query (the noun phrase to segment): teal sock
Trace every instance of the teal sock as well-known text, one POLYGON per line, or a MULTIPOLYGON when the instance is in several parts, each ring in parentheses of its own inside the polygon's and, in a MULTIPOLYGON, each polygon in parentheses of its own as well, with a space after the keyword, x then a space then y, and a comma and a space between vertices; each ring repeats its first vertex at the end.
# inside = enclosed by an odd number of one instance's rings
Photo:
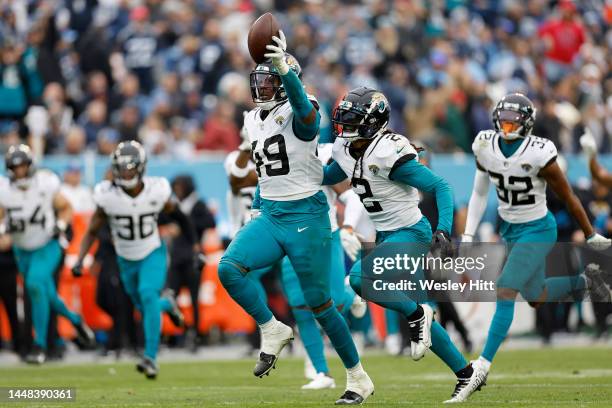
POLYGON ((317 320, 327 335, 346 368, 351 368, 359 363, 359 358, 356 347, 351 336, 347 323, 336 308, 333 305, 322 312, 315 315, 317 320))
POLYGON ((400 316, 398 312, 394 310, 389 309, 385 309, 385 316, 387 333, 390 335, 399 333, 399 320, 400 316))
POLYGON ((315 368, 318 373, 328 373, 329 371, 324 353, 324 346, 322 337, 313 314, 310 310, 293 308, 293 312, 299 331, 303 343, 306 351, 315 368))
POLYGON ((218 270, 219 278, 223 285, 230 295, 247 313, 253 317, 258 324, 263 324, 272 319, 273 314, 262 299, 256 286, 251 279, 244 276, 234 264, 227 262, 220 262, 218 270))
POLYGON ((35 334, 33 342, 37 345, 46 350, 48 326, 50 317, 50 304, 45 287, 44 283, 39 281, 34 281, 34 279, 26 280, 26 289, 31 301, 31 307, 32 323, 35 334))
POLYGON ((505 339, 513 319, 514 309, 514 300, 498 300, 496 304, 496 310, 491 323, 482 356, 489 361, 492 362, 495 355, 501 344, 505 339))
POLYGON ((454 372, 456 372, 466 367, 468 364, 464 357, 451 340, 447 332, 438 322, 434 321, 431 328, 432 344, 431 349, 438 357, 444 361, 449 368, 454 372))
POLYGON ((51 297, 51 309, 58 314, 66 318, 74 325, 80 324, 82 319, 80 315, 74 312, 70 311, 62 300, 57 294, 53 288, 53 293, 50 293, 51 297))
POLYGON ((172 304, 169 299, 165 298, 159 298, 159 302, 160 310, 163 312, 167 312, 171 310, 172 308, 172 304))
POLYGON ((160 300, 156 292, 151 290, 139 294, 142 307, 143 328, 144 330, 145 346, 144 355, 155 361, 158 349, 160 336, 161 324, 161 317, 160 300))
MULTIPOLYGON (((402 301, 392 301, 394 302, 375 300, 377 301, 372 301, 386 309, 390 309, 398 312, 405 317, 407 317, 417 310, 417 303, 408 297, 404 295, 402 301)), ((357 294, 361 296, 362 278, 357 275, 350 275, 350 284, 357 294)), ((371 300, 370 298, 365 300, 371 300)))
POLYGON ((554 301, 561 300, 569 295, 573 292, 580 291, 586 289, 586 281, 582 275, 577 275, 573 276, 569 276, 548 278, 544 281, 547 289, 547 297, 546 301, 554 301))

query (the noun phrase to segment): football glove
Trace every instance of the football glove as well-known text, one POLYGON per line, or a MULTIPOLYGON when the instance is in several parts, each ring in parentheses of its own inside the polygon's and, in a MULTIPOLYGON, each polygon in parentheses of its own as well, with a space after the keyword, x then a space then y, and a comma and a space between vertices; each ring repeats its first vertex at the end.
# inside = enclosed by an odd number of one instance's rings
POLYGON ((361 242, 359 238, 357 233, 355 233, 351 227, 342 227, 340 230, 340 238, 342 246, 349 257, 353 262, 357 259, 357 256, 361 248, 361 242))
POLYGON ((436 230, 434 234, 432 239, 430 251, 433 253, 440 251, 440 255, 442 258, 453 257, 455 251, 451 239, 450 235, 445 231, 441 230, 436 230))
POLYGON ((607 250, 605 249, 609 248, 612 242, 610 239, 603 236, 597 233, 594 233, 593 235, 586 240, 586 242, 589 246, 595 250, 600 251, 607 250))
POLYGON ((277 70, 280 75, 286 75, 290 69, 289 65, 285 62, 285 54, 287 46, 285 36, 282 30, 279 30, 279 37, 273 36, 272 39, 275 44, 270 44, 265 47, 271 52, 264 54, 264 56, 271 59, 274 66, 277 70))

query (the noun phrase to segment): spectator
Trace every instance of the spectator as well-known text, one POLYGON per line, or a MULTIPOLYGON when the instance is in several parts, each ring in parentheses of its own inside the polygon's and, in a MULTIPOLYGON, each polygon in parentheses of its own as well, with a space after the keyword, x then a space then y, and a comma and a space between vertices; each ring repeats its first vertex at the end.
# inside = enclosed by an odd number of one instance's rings
POLYGON ((89 148, 97 141, 99 132, 106 127, 107 121, 107 107, 106 103, 100 100, 94 100, 88 104, 86 110, 79 119, 78 122, 84 129, 86 134, 86 144, 89 148))
POLYGON ((95 204, 93 200, 93 193, 91 189, 83 184, 81 180, 81 166, 77 163, 71 163, 64 169, 63 182, 60 188, 60 191, 65 198, 69 201, 73 209, 76 214, 92 214, 95 209, 95 204))
POLYGON ((240 141, 239 130, 234 120, 234 106, 228 101, 222 100, 217 103, 216 108, 209 118, 205 121, 203 136, 196 144, 197 150, 206 150, 230 152, 238 148, 240 141))

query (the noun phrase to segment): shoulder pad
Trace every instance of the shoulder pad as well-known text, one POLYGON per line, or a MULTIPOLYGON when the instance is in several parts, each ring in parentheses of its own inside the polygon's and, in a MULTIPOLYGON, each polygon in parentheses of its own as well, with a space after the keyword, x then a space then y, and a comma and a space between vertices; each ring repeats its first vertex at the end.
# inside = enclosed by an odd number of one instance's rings
POLYGON ((497 131, 490 129, 492 130, 487 130, 481 131, 477 134, 472 145, 472 151, 476 154, 484 148, 489 145, 490 145, 497 131))
POLYGON ((378 141, 374 141, 376 144, 372 153, 376 160, 384 167, 391 168, 399 158, 410 155, 418 156, 416 150, 405 136, 393 133, 389 133, 382 136, 378 141))

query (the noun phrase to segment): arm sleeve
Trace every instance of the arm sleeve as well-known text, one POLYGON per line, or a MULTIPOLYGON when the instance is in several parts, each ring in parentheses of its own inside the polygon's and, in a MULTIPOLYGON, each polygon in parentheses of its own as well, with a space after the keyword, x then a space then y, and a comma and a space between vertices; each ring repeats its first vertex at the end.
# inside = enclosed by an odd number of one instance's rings
POLYGON ((251 209, 260 209, 261 207, 261 201, 260 188, 258 184, 257 186, 254 195, 253 201, 252 202, 251 209))
POLYGON ((452 227, 454 211, 453 196, 452 190, 449 184, 441 177, 437 175, 424 165, 415 160, 411 160, 402 164, 394 169, 389 175, 390 180, 401 182, 414 187, 420 190, 434 194, 436 198, 436 202, 438 209, 438 221, 437 230, 442 230, 450 234, 452 227))
POLYGON ((333 185, 338 183, 344 180, 348 177, 337 162, 333 161, 330 164, 323 167, 324 175, 322 185, 333 185))
POLYGON ((481 219, 486 209, 489 186, 489 179, 487 173, 481 170, 477 170, 474 179, 474 185, 468 208, 466 224, 464 233, 467 235, 474 236, 481 219))
POLYGON ((293 128, 295 135, 302 140, 309 141, 314 139, 318 132, 320 120, 320 114, 307 95, 298 76, 291 70, 285 75, 281 75, 281 79, 294 113, 293 128))
POLYGON ((353 227, 351 228, 355 229, 361 217, 365 212, 365 208, 361 202, 357 194, 351 189, 349 189, 337 197, 344 205, 345 203, 344 220, 343 225, 353 227))
POLYGON ((194 225, 196 232, 196 237, 201 237, 204 232, 208 229, 213 229, 216 225, 215 220, 213 216, 206 205, 203 201, 199 201, 194 207, 192 213, 192 217, 194 225))

